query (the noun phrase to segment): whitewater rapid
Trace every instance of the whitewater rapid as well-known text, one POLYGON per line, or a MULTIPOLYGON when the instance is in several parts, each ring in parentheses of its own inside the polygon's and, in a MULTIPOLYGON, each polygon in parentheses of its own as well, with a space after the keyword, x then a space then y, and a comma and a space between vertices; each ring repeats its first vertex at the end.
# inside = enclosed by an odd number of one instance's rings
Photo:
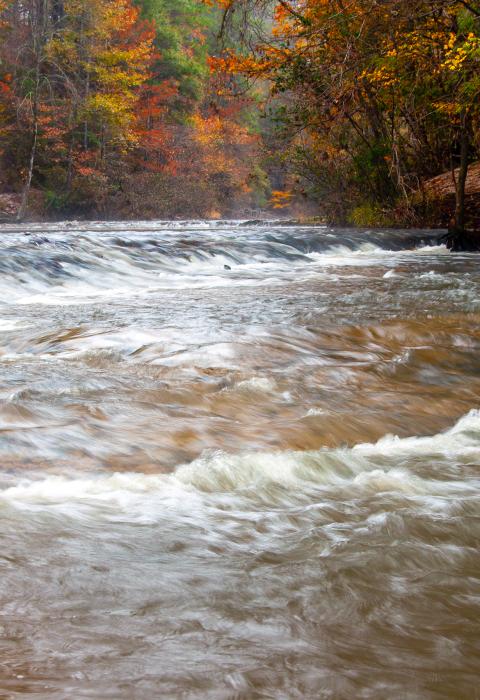
POLYGON ((0 241, 0 697, 53 699, 252 698, 395 698, 443 700, 474 697, 478 680, 479 599, 480 327, 480 273, 476 254, 453 255, 436 243, 438 234, 430 231, 353 231, 265 222, 188 222, 66 223, 2 227, 0 241))

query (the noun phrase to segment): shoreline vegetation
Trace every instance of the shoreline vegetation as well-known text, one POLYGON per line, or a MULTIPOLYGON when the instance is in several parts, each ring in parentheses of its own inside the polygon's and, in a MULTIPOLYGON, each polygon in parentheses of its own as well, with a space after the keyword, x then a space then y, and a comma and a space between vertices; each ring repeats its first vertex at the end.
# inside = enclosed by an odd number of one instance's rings
POLYGON ((445 228, 444 242, 454 250, 480 250, 480 3, 476 0, 389 0, 381 4, 366 0, 280 0, 0 0, 0 224, 17 221, 273 218, 359 228, 445 228))

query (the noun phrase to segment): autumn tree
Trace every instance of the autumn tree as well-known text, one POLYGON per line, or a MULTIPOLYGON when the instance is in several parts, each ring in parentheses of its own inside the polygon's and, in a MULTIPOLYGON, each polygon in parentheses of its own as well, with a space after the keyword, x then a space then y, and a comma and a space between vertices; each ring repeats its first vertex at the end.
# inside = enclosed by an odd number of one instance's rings
POLYGON ((258 138, 254 120, 255 103, 250 99, 231 101, 224 84, 232 80, 227 72, 212 75, 207 56, 215 51, 221 12, 197 0, 0 0, 0 162, 6 186, 22 194, 17 218, 24 218, 32 186, 52 216, 70 215, 179 216, 189 214, 200 216, 251 205, 265 185, 261 176, 255 179, 258 138))
POLYGON ((418 194, 425 180, 450 167, 455 176, 457 196, 456 225, 460 231, 464 225, 464 193, 467 168, 478 144, 479 6, 477 2, 434 0, 386 0, 381 3, 370 0, 299 0, 274 3, 273 24, 268 25, 268 32, 258 33, 258 20, 249 31, 250 18, 271 13, 271 4, 262 0, 222 0, 225 33, 238 34, 239 17, 245 39, 243 51, 226 51, 216 60, 219 69, 243 74, 252 80, 268 79, 280 106, 277 115, 291 136, 289 158, 303 176, 311 179, 317 196, 332 219, 359 221, 367 206, 378 221, 384 211, 402 208, 404 217, 418 212, 418 194))
MULTIPOLYGON (((107 182, 110 165, 120 160, 140 145, 143 133, 141 102, 147 98, 144 88, 150 77, 150 69, 155 56, 153 27, 139 18, 139 10, 128 0, 67 0, 60 4, 52 0, 28 0, 28 2, 10 2, 3 12, 4 26, 3 64, 10 66, 13 77, 9 86, 10 113, 8 118, 16 120, 9 132, 9 144, 5 144, 7 162, 13 164, 16 152, 23 161, 18 163, 19 169, 25 171, 25 183, 18 217, 24 217, 32 178, 63 199, 68 199, 72 193, 72 187, 87 179, 99 188, 102 181, 107 182)), ((147 101, 152 105, 151 94, 147 101)))

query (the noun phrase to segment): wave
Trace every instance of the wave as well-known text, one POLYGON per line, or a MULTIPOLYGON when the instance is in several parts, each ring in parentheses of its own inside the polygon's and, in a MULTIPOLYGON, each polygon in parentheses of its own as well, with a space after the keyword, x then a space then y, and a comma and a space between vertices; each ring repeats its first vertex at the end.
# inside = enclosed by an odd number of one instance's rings
POLYGON ((385 492, 427 497, 449 497, 462 494, 478 494, 478 480, 466 481, 453 478, 451 472, 453 466, 477 463, 480 456, 480 410, 472 410, 447 431, 433 436, 401 438, 389 435, 373 444, 359 444, 351 448, 331 449, 303 452, 249 453, 234 455, 221 452, 206 455, 189 464, 178 467, 173 474, 119 473, 88 478, 69 478, 54 475, 42 480, 24 480, 0 491, 0 503, 3 507, 24 510, 59 509, 64 516, 83 517, 90 512, 99 517, 123 517, 128 520, 163 517, 166 509, 201 507, 207 497, 229 494, 248 498, 253 506, 261 498, 276 506, 289 499, 312 497, 312 489, 320 499, 322 493, 345 489, 351 497, 385 492), (421 465, 435 465, 435 478, 422 477, 421 465))
POLYGON ((91 303, 102 299, 131 297, 136 294, 149 295, 161 290, 239 285, 261 285, 282 283, 286 276, 318 274, 317 266, 356 265, 392 252, 419 250, 432 245, 436 243, 437 232, 377 231, 356 231, 315 227, 286 228, 272 223, 254 225, 238 222, 234 225, 223 222, 157 222, 140 224, 62 224, 43 226, 1 228, 0 287, 2 304, 64 304, 91 303))

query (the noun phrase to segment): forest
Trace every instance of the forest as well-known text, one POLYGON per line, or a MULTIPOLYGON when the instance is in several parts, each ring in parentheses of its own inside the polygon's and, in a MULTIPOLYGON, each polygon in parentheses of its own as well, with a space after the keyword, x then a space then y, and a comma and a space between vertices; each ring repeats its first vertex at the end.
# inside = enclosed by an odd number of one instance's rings
POLYGON ((226 217, 268 215, 315 217, 328 223, 359 226, 448 226, 456 232, 479 225, 480 2, 471 0, 123 0, 0 0, 0 197, 6 217, 84 218, 226 217))

